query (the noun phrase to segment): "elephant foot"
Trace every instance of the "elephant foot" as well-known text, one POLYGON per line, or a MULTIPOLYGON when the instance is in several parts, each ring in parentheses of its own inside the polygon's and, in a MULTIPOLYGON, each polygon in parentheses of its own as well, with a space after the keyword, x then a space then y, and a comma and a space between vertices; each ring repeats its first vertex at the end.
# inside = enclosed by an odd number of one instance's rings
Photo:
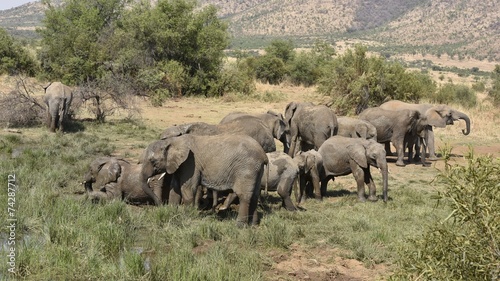
POLYGON ((422 163, 422 166, 425 167, 429 167, 432 165, 429 163, 422 163))
POLYGON ((427 159, 431 161, 437 161, 439 158, 435 155, 430 155, 427 159))
POLYGON ((378 201, 378 197, 374 195, 370 195, 368 198, 369 201, 373 202, 377 202, 378 201))
POLYGON ((413 159, 414 162, 420 162, 421 161, 421 157, 419 156, 415 156, 413 159))
POLYGON ((394 164, 396 164, 396 166, 404 167, 407 165, 402 161, 398 161, 394 164))
POLYGON ((289 211, 294 212, 299 210, 294 206, 284 206, 287 211, 289 211))
POLYGON ((358 198, 359 202, 363 202, 362 203, 366 202, 366 200, 365 196, 358 196, 358 198))

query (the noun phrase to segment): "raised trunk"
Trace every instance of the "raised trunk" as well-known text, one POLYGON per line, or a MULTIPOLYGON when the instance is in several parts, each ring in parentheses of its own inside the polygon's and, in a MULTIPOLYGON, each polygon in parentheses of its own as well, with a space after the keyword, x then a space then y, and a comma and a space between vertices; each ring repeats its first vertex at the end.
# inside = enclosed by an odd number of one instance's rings
POLYGON ((463 119, 466 123, 466 130, 462 130, 462 131, 464 135, 468 135, 470 132, 470 121, 469 117, 465 114, 460 112, 459 114, 458 112, 458 119, 463 119))

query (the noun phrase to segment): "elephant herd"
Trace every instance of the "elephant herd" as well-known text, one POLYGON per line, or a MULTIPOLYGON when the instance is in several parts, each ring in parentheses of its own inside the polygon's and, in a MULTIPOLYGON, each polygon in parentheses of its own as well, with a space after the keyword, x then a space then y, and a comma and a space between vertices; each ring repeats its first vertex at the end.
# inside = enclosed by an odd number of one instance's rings
POLYGON ((231 113, 223 118, 218 125, 201 122, 187 123, 169 127, 144 150, 137 163, 114 157, 99 157, 93 161, 84 177, 84 185, 89 197, 94 200, 119 198, 130 202, 177 205, 182 204, 198 205, 204 191, 206 198, 212 198, 212 209, 227 210, 235 199, 239 199, 237 225, 258 224, 257 208, 261 192, 276 191, 281 198, 283 207, 292 212, 309 196, 320 200, 326 194, 327 184, 336 177, 353 174, 357 185, 357 193, 359 201, 377 201, 376 188, 370 172, 370 165, 379 168, 382 174, 384 203, 388 200, 388 168, 386 156, 391 143, 396 147, 397 166, 404 166, 404 152, 408 147, 408 163, 413 160, 412 150, 415 146, 415 159, 420 157, 424 165, 426 148, 432 161, 436 159, 432 127, 444 127, 459 119, 466 120, 465 136, 470 133, 470 120, 468 116, 445 105, 410 104, 398 101, 390 101, 378 107, 366 109, 357 117, 337 117, 333 110, 323 105, 291 102, 285 107, 285 115, 271 111, 260 114, 251 114, 240 112, 231 113), (283 143, 283 151, 276 151, 275 139, 283 143), (297 186, 296 204, 292 203, 291 192, 297 186), (368 185, 368 197, 364 192, 368 185), (225 201, 219 205, 219 197, 225 201), (424 149, 420 154, 421 143, 424 149))

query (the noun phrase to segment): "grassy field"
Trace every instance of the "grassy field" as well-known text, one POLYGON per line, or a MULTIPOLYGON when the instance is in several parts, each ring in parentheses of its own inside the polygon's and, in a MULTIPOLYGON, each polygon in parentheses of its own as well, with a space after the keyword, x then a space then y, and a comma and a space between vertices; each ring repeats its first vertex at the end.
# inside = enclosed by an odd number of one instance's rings
MULTIPOLYGON (((273 194, 259 210, 262 217, 260 226, 240 229, 235 225, 236 209, 218 214, 182 206, 133 206, 119 201, 95 204, 87 200, 81 181, 89 163, 99 155, 121 156, 135 162, 144 148, 158 137, 163 129, 174 124, 197 121, 216 123, 231 111, 264 112, 270 109, 282 112, 289 101, 324 102, 324 97, 317 96, 312 88, 258 85, 256 96, 250 99, 233 96, 216 99, 187 98, 169 101, 162 107, 152 107, 144 100, 135 101, 142 107, 141 119, 124 119, 118 116, 101 125, 88 121, 78 121, 72 132, 51 134, 44 127, 20 129, 20 133, 0 131, 0 177, 5 188, 11 175, 15 175, 17 193, 0 192, 0 220, 8 227, 10 218, 17 218, 15 232, 3 226, 0 235, 2 245, 0 279, 53 280, 386 280, 395 268, 399 249, 403 249, 409 238, 417 237, 431 223, 446 218, 450 212, 446 204, 431 198, 442 188, 436 177, 444 167, 442 159, 425 168, 419 165, 395 166, 393 157, 389 157, 389 203, 357 203, 354 180, 351 175, 340 178, 329 185, 327 196, 323 201, 308 200, 303 206, 305 211, 291 212, 281 209, 278 195, 273 194), (8 255, 15 246, 15 275, 9 273, 8 255), (10 197, 15 198, 13 217, 7 210, 10 197), (14 234, 16 245, 8 244, 14 234)), ((500 111, 485 102, 473 109, 456 108, 470 115, 472 122, 471 135, 462 135, 463 122, 436 131, 436 141, 439 151, 444 152, 452 148, 450 164, 465 164, 463 157, 470 145, 479 154, 500 155, 500 111)), ((381 186, 381 176, 374 171, 377 186, 381 186)), ((82 111, 78 118, 86 117, 82 111)))

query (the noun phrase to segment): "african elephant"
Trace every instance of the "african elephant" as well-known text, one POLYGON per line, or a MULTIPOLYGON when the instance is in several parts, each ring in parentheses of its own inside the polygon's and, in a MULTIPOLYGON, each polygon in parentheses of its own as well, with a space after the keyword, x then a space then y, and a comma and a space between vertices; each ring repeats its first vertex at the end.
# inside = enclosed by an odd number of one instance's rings
POLYGON ((169 198, 169 204, 178 204, 182 201, 187 204, 194 204, 198 186, 202 186, 216 191, 233 190, 240 199, 239 210, 237 220, 238 225, 248 224, 249 219, 253 225, 258 222, 257 207, 260 190, 261 179, 264 172, 264 166, 269 162, 266 154, 258 142, 248 136, 242 135, 228 135, 202 136, 188 134, 169 138, 153 142, 146 148, 141 157, 142 166, 141 175, 141 185, 145 193, 154 199, 155 205, 160 205, 161 201, 149 186, 147 182, 150 177, 164 173, 172 176, 169 198))
MULTIPOLYGON (((268 191, 277 191, 278 195, 282 198, 282 206, 286 208, 289 211, 296 211, 297 209, 292 202, 290 195, 294 184, 299 174, 307 175, 315 179, 319 182, 318 163, 321 163, 320 156, 316 151, 312 150, 307 152, 299 152, 293 159, 287 154, 283 152, 275 152, 267 153, 269 161, 268 169, 265 170, 261 183, 261 190, 265 190, 266 195, 268 191)), ((233 193, 230 193, 219 210, 223 210, 227 209, 237 196, 233 193)))
POLYGON ((317 150, 325 140, 337 133, 338 128, 337 117, 331 109, 323 105, 314 105, 311 103, 302 103, 290 102, 285 109, 285 118, 290 128, 291 140, 289 155, 293 157, 295 153, 297 142, 300 138, 300 146, 299 150, 306 151, 312 149, 317 150))
POLYGON ((269 128, 262 121, 257 118, 246 118, 244 119, 236 119, 228 123, 215 125, 199 122, 188 123, 169 127, 161 134, 160 139, 166 139, 172 137, 188 134, 199 135, 217 135, 221 134, 244 135, 252 137, 261 145, 265 152, 271 152, 276 151, 276 146, 273 135, 269 132, 269 128))
POLYGON ((337 118, 338 124, 338 135, 346 137, 356 138, 371 139, 377 140, 377 131, 375 127, 370 123, 364 120, 357 118, 343 116, 337 118))
POLYGON ((322 199, 320 187, 320 172, 323 166, 323 161, 321 156, 318 151, 312 149, 305 152, 300 151, 296 154, 294 158, 297 162, 299 166, 299 192, 295 194, 298 203, 304 203, 306 198, 305 195, 306 188, 311 190, 311 197, 315 197, 317 199, 322 199))
POLYGON ((320 172, 321 188, 322 194, 326 193, 327 185, 329 180, 339 176, 347 175, 352 173, 357 183, 357 187, 358 199, 363 202, 366 201, 365 194, 365 183, 369 188, 369 193, 368 200, 377 202, 376 187, 371 176, 370 165, 380 169, 383 177, 383 199, 386 203, 388 199, 388 168, 386 158, 386 153, 383 145, 372 139, 368 140, 357 138, 349 138, 341 136, 334 136, 325 141, 318 151, 321 155, 323 160, 323 167, 320 172))
POLYGON ((287 124, 282 114, 270 110, 265 113, 259 114, 251 114, 240 112, 234 112, 227 115, 221 120, 219 124, 230 123, 237 119, 247 119, 258 118, 269 128, 269 132, 273 135, 274 138, 279 140, 283 145, 285 153, 288 153, 290 141, 290 132, 287 124))
MULTIPOLYGON (((133 164, 121 158, 109 157, 99 157, 90 164, 88 172, 84 176, 84 181, 83 183, 89 197, 93 200, 107 200, 116 199, 125 200, 132 203, 153 203, 150 197, 142 189, 140 179, 142 165, 138 164, 133 164)), ((165 201, 167 193, 163 193, 164 188, 163 183, 166 178, 164 173, 148 179, 149 186, 158 197, 165 201)))
POLYGON ((44 97, 44 101, 47 107, 46 110, 46 123, 48 127, 51 132, 55 132, 57 128, 61 131, 64 131, 64 126, 66 121, 68 117, 71 104, 73 97, 73 93, 71 88, 65 85, 60 82, 52 82, 44 87, 45 93, 44 97))
MULTIPOLYGON (((464 135, 468 135, 470 132, 470 119, 466 114, 456 110, 446 105, 440 104, 441 105, 423 104, 413 104, 404 102, 397 100, 393 100, 382 104, 379 107, 387 110, 397 110, 406 109, 417 110, 423 116, 425 116, 430 124, 426 129, 426 136, 425 140, 427 144, 430 160, 437 160, 437 157, 435 153, 435 144, 434 139, 433 126, 442 128, 448 125, 453 125, 454 121, 462 119, 466 122, 466 130, 462 130, 464 135)), ((417 146, 416 153, 417 158, 420 149, 417 146)), ((390 149, 386 152, 390 153, 390 149)))
MULTIPOLYGON (((408 110, 394 111, 386 110, 377 107, 369 108, 360 113, 359 118, 369 122, 377 128, 377 141, 380 143, 392 142, 396 149, 397 157, 396 166, 405 166, 403 160, 406 142, 415 136, 419 136, 423 137, 425 125, 427 125, 423 119, 420 119, 420 115, 418 111, 414 110, 408 110)), ((425 164, 425 156, 421 159, 425 164)))

